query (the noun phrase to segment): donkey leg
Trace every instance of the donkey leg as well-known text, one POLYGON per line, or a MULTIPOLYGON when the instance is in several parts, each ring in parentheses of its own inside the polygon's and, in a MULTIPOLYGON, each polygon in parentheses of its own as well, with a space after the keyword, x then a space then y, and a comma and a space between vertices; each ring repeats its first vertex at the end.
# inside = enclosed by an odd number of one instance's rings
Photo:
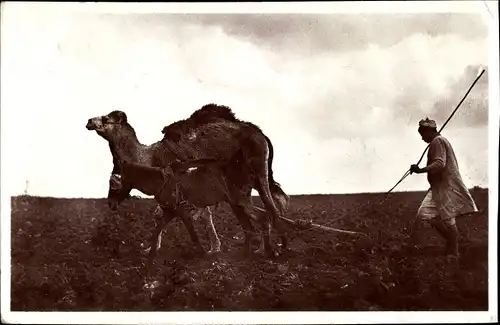
MULTIPOLYGON (((163 223, 164 221, 164 214, 163 210, 160 205, 157 205, 155 209, 152 214, 153 215, 153 219, 155 223, 155 227, 160 226, 159 223, 163 223)), ((151 240, 151 238, 148 243, 149 246, 145 249, 144 250, 145 253, 149 253, 153 246, 152 245, 153 240, 155 241, 156 245, 156 250, 158 250, 161 248, 162 236, 163 228, 162 228, 159 233, 157 237, 151 240)))
POLYGON ((187 230, 191 239, 200 253, 205 254, 205 250, 202 245, 200 241, 197 233, 194 226, 193 220, 190 214, 187 213, 181 209, 175 212, 179 215, 187 230))
POLYGON ((164 209, 161 209, 161 215, 155 221, 155 227, 152 232, 149 242, 150 242, 148 268, 150 269, 154 260, 156 256, 158 247, 160 246, 161 240, 160 235, 165 226, 177 215, 173 213, 166 214, 164 209))
POLYGON ((212 212, 211 210, 208 206, 206 209, 207 213, 203 210, 202 209, 198 210, 201 214, 203 220, 204 220, 207 231, 209 236, 210 244, 210 250, 207 252, 208 254, 217 253, 221 251, 221 243, 213 223, 212 212))
POLYGON ((150 243, 148 261, 148 270, 150 270, 157 253, 157 249, 159 238, 159 236, 163 228, 164 224, 162 220, 160 223, 156 225, 156 226, 152 232, 150 239, 150 243))

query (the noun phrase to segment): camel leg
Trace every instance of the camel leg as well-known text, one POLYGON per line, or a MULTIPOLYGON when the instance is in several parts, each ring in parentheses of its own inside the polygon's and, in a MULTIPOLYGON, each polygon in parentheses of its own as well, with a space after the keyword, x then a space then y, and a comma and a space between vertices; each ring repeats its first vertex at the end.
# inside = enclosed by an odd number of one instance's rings
POLYGON ((250 213, 248 207, 245 205, 234 203, 230 205, 234 214, 237 218, 239 222, 244 230, 245 236, 245 247, 244 252, 247 257, 251 252, 252 241, 256 233, 255 229, 250 220, 250 213))
MULTIPOLYGON (((107 202, 110 212, 106 217, 106 222, 111 222, 116 225, 119 216, 118 207, 121 202, 128 197, 130 192, 133 189, 127 184, 121 183, 119 189, 112 185, 112 178, 110 177, 108 192, 107 202)), ((120 241, 113 242, 113 252, 115 256, 119 256, 119 251, 120 241)))
MULTIPOLYGON (((273 229, 274 227, 279 234, 283 250, 286 250, 288 246, 288 239, 286 236, 286 230, 283 223, 278 221, 281 215, 281 209, 278 209, 271 195, 269 195, 270 200, 268 204, 266 204, 265 195, 260 194, 265 191, 265 186, 263 189, 261 186, 261 190, 259 193, 267 211, 266 211, 265 215, 261 218, 261 222, 265 222, 271 220, 271 225, 273 229), (272 218, 269 218, 269 213, 271 214, 272 218)), ((263 239, 266 240, 266 236, 270 235, 271 229, 264 225, 263 231, 264 229, 263 239)), ((259 250, 260 252, 265 246, 265 242, 266 241, 262 241, 259 250)))
POLYGON ((208 254, 217 253, 221 251, 221 243, 213 223, 212 212, 211 210, 208 206, 206 209, 207 213, 203 213, 206 211, 202 209, 199 209, 196 213, 201 215, 208 233, 210 242, 210 250, 207 252, 208 254))
POLYGON ((106 215, 103 223, 106 224, 112 225, 111 229, 107 228, 112 231, 106 234, 110 241, 106 240, 106 246, 108 246, 112 253, 116 257, 120 257, 120 251, 121 241, 119 237, 119 224, 120 216, 119 212, 116 208, 115 210, 109 210, 106 215))
POLYGON ((257 182, 257 189, 266 209, 271 215, 270 219, 273 229, 276 225, 276 221, 280 216, 281 214, 275 204, 269 187, 269 182, 267 178, 267 169, 265 175, 259 175, 257 182))
POLYGON ((277 226, 276 230, 279 234, 279 236, 281 243, 281 250, 284 251, 288 250, 288 239, 286 233, 286 229, 285 231, 284 227, 277 226))
POLYGON ((108 191, 108 195, 107 199, 108 207, 113 211, 117 210, 119 204, 127 198, 129 197, 130 193, 132 190, 132 186, 129 184, 122 181, 119 185, 116 185, 116 184, 112 186, 111 182, 111 176, 110 178, 110 185, 108 191))
POLYGON ((270 189, 269 176, 269 148, 267 142, 262 142, 261 139, 248 139, 243 146, 246 148, 243 153, 245 160, 252 171, 252 174, 255 175, 253 187, 257 190, 262 201, 270 214, 271 224, 274 229, 276 221, 281 215, 275 203, 270 189))
MULTIPOLYGON (((272 197, 271 193, 269 189, 269 183, 267 177, 267 167, 266 169, 265 177, 259 176, 257 183, 258 191, 267 211, 271 214, 271 218, 264 218, 266 219, 263 224, 263 243, 265 252, 268 257, 275 257, 270 241, 271 228, 276 228, 276 221, 280 218, 281 214, 277 208, 272 197)), ((283 247, 287 247, 287 240, 284 234, 280 236, 283 246, 283 247)))
MULTIPOLYGON (((288 250, 288 238, 284 235, 280 235, 280 238, 282 247, 282 251, 284 251, 288 250)), ((259 248, 256 252, 258 254, 264 254, 265 252, 265 242, 263 239, 260 243, 260 247, 259 248)))
POLYGON ((193 220, 190 214, 186 213, 187 212, 181 209, 180 209, 176 211, 176 213, 181 219, 185 226, 188 232, 191 239, 195 245, 197 250, 201 253, 205 254, 205 251, 200 241, 197 233, 194 226, 193 220))
MULTIPOLYGON (((275 228, 279 235, 281 242, 282 246, 282 250, 286 250, 288 247, 288 239, 286 235, 287 229, 285 229, 285 224, 282 222, 278 222, 275 228)), ((254 215, 258 221, 258 222, 263 223, 267 221, 268 219, 266 210, 260 208, 254 207, 254 215)), ((265 251, 265 244, 264 240, 261 240, 259 249, 255 252, 262 255, 265 251)))
POLYGON ((271 227, 271 223, 267 220, 262 223, 262 232, 264 249, 266 256, 270 257, 274 257, 275 255, 270 241, 271 227))
POLYGON ((265 254, 270 257, 274 256, 274 253, 271 246, 270 239, 271 227, 269 222, 265 221, 261 223, 262 235, 262 240, 260 241, 260 245, 257 251, 254 252, 257 254, 265 254))

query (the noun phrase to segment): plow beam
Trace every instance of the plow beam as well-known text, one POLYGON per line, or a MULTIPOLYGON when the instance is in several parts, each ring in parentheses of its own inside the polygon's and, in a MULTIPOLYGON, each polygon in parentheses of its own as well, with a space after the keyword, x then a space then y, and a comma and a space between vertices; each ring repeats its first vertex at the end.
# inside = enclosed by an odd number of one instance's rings
MULTIPOLYGON (((367 236, 366 234, 359 232, 340 229, 326 226, 314 223, 312 221, 299 219, 300 220, 292 220, 288 218, 282 216, 278 218, 288 225, 300 230, 318 229, 324 231, 334 233, 341 233, 345 234, 363 236, 367 236)), ((251 209, 253 210, 252 219, 256 221, 263 220, 260 218, 266 217, 267 211, 260 207, 255 206, 251 209)))

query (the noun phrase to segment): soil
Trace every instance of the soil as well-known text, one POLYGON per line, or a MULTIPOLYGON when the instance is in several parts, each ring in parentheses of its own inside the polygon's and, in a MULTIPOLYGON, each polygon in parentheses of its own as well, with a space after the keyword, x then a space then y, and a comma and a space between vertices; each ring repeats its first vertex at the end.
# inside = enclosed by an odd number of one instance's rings
MULTIPOLYGON (((418 249, 409 243, 408 236, 418 207, 425 192, 395 192, 382 204, 378 204, 385 194, 315 195, 292 196, 288 218, 311 220, 316 223, 365 233, 367 237, 330 233, 319 230, 308 230, 296 233, 290 237, 290 250, 273 259, 257 256, 244 257, 243 252, 243 231, 227 206, 223 204, 214 210, 214 222, 222 243, 222 252, 214 256, 198 256, 183 225, 178 219, 171 222, 164 233, 162 244, 150 276, 146 272, 147 257, 143 252, 143 246, 153 228, 152 213, 156 205, 152 199, 129 198, 120 205, 118 214, 110 213, 105 199, 68 199, 22 196, 12 198, 11 242, 12 246, 11 309, 17 311, 375 311, 422 311, 453 310, 488 311, 488 190, 477 188, 470 191, 482 213, 458 218, 461 258, 456 264, 443 257, 444 242, 433 229, 425 228, 422 233, 423 243, 418 249)), ((199 219, 195 223, 205 248, 209 249, 208 234, 199 219)), ((278 248, 279 239, 273 235, 273 244, 278 248)), ((260 199, 254 198, 256 204, 261 205, 260 199)))

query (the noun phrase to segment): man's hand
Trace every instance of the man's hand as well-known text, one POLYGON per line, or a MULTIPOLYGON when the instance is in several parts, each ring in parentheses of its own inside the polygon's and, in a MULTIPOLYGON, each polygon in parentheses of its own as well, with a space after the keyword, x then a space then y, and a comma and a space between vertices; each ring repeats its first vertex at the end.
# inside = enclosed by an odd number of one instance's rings
POLYGON ((412 166, 411 164, 410 170, 410 174, 417 173, 417 174, 421 173, 421 169, 417 166, 419 165, 414 164, 412 166))

